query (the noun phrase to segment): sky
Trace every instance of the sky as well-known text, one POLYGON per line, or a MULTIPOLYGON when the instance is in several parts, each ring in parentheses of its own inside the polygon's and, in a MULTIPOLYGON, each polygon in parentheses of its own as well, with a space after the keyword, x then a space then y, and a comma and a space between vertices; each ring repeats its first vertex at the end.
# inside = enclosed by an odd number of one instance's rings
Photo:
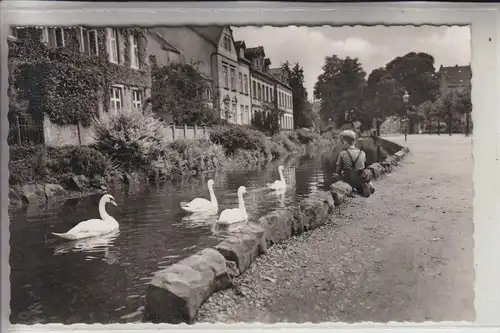
POLYGON ((318 76, 322 71, 322 67, 326 56, 336 55, 340 57, 358 57, 368 77, 372 70, 383 66, 398 56, 402 56, 412 51, 428 53, 434 57, 436 70, 441 66, 469 65, 471 61, 471 50, 470 27, 446 26, 438 27, 430 26, 414 27, 410 26, 396 27, 386 27, 382 26, 368 27, 359 26, 349 27, 330 27, 324 26, 312 27, 300 26, 278 27, 265 26, 261 27, 247 27, 233 27, 234 41, 244 40, 247 47, 263 46, 267 57, 271 59, 271 67, 279 67, 281 63, 287 60, 291 63, 298 62, 303 67, 305 76, 305 86, 312 101, 313 88, 318 76))

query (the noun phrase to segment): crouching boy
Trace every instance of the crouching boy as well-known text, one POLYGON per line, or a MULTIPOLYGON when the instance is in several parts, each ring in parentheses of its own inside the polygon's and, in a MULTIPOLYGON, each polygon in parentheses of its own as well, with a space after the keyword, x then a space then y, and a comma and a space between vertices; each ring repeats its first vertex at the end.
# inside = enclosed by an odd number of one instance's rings
POLYGON ((366 156, 365 152, 355 147, 356 139, 356 135, 354 131, 350 130, 341 131, 339 138, 344 148, 339 154, 336 165, 336 180, 342 180, 349 184, 353 189, 364 197, 368 197, 375 191, 371 184, 370 173, 365 170, 366 156))

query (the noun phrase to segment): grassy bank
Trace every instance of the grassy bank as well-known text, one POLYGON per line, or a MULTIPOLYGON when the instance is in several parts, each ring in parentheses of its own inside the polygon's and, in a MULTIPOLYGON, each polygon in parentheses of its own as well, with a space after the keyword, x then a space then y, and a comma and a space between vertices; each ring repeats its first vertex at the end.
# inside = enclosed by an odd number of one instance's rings
POLYGON ((151 182, 161 182, 211 171, 234 165, 250 166, 258 164, 263 164, 286 155, 301 153, 334 144, 334 137, 330 134, 321 136, 317 133, 303 129, 277 134, 271 137, 259 131, 242 126, 230 125, 213 128, 208 139, 180 140, 169 142, 165 134, 163 123, 150 115, 136 112, 125 112, 118 115, 106 115, 93 124, 96 135, 96 143, 90 146, 51 148, 29 148, 15 147, 11 148, 10 177, 10 193, 11 203, 15 206, 22 204, 27 191, 36 191, 32 185, 29 189, 24 185, 45 184, 57 184, 67 193, 78 196, 93 192, 105 190, 111 186, 117 185, 135 178, 151 182))

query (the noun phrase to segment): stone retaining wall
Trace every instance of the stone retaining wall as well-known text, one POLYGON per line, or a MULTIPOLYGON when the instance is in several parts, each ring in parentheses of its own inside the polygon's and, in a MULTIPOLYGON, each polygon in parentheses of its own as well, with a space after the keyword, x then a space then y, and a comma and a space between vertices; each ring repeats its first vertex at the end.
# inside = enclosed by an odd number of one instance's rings
MULTIPOLYGON (((331 185, 329 191, 320 191, 304 199, 295 207, 276 210, 260 218, 256 221, 251 221, 244 227, 214 247, 205 249, 156 273, 149 285, 146 292, 144 321, 175 324, 182 323, 192 323, 200 306, 210 295, 220 290, 231 287, 233 277, 240 275, 247 269, 257 257, 266 252, 269 247, 302 232, 314 229, 326 223, 334 208, 345 202, 348 197, 352 196, 353 190, 347 183, 340 181, 331 185)), ((399 151, 387 158, 383 162, 370 165, 367 169, 375 180, 385 173, 390 172, 405 156, 409 152, 408 148, 400 147, 399 151)))

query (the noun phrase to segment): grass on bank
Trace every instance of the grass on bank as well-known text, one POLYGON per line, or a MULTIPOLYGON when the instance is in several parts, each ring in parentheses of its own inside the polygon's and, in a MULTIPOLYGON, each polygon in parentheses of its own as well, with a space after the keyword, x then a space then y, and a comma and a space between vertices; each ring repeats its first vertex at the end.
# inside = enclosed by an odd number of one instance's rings
POLYGON ((9 182, 11 187, 19 187, 26 184, 49 183, 61 184, 66 187, 69 178, 74 175, 82 175, 91 181, 95 179, 109 183, 123 178, 124 174, 137 174, 145 176, 150 182, 159 182, 169 180, 175 177, 193 175, 222 168, 230 163, 249 165, 264 163, 288 154, 299 153, 325 146, 334 145, 334 136, 330 134, 322 136, 315 132, 303 129, 280 133, 270 137, 259 131, 244 126, 230 125, 216 127, 211 130, 209 139, 179 140, 173 142, 169 141, 162 122, 150 114, 131 111, 125 111, 118 114, 105 114, 98 120, 94 121, 95 143, 89 146, 65 147, 57 148, 11 147, 10 177, 9 182))

